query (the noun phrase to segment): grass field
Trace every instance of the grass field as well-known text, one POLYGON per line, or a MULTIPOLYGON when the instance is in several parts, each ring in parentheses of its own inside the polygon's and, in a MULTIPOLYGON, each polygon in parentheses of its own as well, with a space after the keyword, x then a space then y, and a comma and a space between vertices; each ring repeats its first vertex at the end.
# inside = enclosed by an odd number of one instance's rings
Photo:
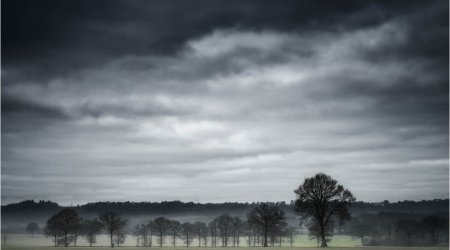
MULTIPOLYGON (((52 238, 47 238, 42 235, 36 235, 32 236, 27 234, 12 234, 8 236, 6 247, 38 247, 53 246, 52 238)), ((339 247, 352 247, 361 246, 359 239, 348 236, 334 236, 329 244, 330 246, 339 247)), ((294 245, 296 247, 313 247, 317 246, 317 242, 314 240, 310 240, 307 235, 295 236, 294 245)), ((110 242, 108 236, 104 235, 97 235, 97 243, 93 246, 109 246, 110 242)), ((128 234, 123 246, 132 247, 136 246, 136 237, 128 234)), ((77 241, 77 246, 89 246, 88 242, 83 237, 79 237, 77 241)), ((247 238, 240 237, 240 247, 247 247, 247 238)), ((171 247, 171 241, 168 237, 164 246, 171 247)), ((185 245, 181 240, 177 240, 177 246, 183 247, 185 245)), ((287 239, 281 245, 287 247, 291 245, 290 244, 287 239)), ((195 240, 191 245, 192 247, 197 246, 199 241, 195 240)), ((153 246, 157 245, 155 238, 153 241, 153 246)), ((278 246, 277 242, 276 246, 278 246)))
MULTIPOLYGON (((68 249, 63 247, 53 247, 53 243, 50 238, 46 238, 42 235, 35 235, 33 238, 31 235, 21 234, 12 234, 8 236, 6 247, 2 247, 2 249, 21 250, 29 249, 36 250, 51 250, 68 249)), ((446 247, 439 248, 413 247, 361 247, 359 240, 350 236, 334 236, 328 245, 334 249, 347 249, 358 250, 356 249, 373 250, 387 249, 398 250, 426 250, 431 249, 435 250, 440 249, 449 249, 446 247)), ((97 242, 94 247, 88 247, 88 243, 82 238, 78 239, 76 250, 85 250, 104 247, 105 248, 109 246, 109 238, 105 235, 99 235, 97 238, 97 242)), ((294 248, 305 250, 317 248, 316 241, 311 240, 305 235, 295 237, 294 248)), ((166 246, 161 248, 157 247, 145 248, 146 249, 163 249, 167 250, 171 249, 182 250, 216 250, 221 248, 202 247, 200 249, 196 241, 193 242, 192 247, 187 248, 182 246, 183 242, 179 240, 177 243, 179 247, 174 248, 169 246, 169 239, 167 239, 166 246)), ((119 249, 132 249, 136 250, 136 238, 130 235, 128 235, 123 245, 119 249)), ((284 242, 282 247, 271 247, 268 249, 294 249, 289 246, 289 241, 284 242)), ((247 239, 241 238, 241 247, 247 247, 246 240, 247 239)), ((262 250, 262 247, 251 248, 255 250, 262 250)), ((144 247, 139 247, 139 249, 144 249, 144 247)))

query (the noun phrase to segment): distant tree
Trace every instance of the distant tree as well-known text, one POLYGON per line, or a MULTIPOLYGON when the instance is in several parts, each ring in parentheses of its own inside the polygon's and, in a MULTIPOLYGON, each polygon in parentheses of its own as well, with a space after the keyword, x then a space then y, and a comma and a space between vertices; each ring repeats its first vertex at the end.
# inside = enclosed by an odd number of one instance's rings
POLYGON ((184 223, 182 224, 181 225, 181 234, 182 238, 186 245, 186 247, 189 247, 191 243, 192 243, 195 236, 195 229, 193 224, 189 223, 184 223))
POLYGON ((198 241, 198 247, 202 246, 201 245, 201 239, 203 235, 204 231, 206 231, 206 227, 207 227, 205 223, 203 222, 198 222, 194 223, 194 232, 197 237, 198 241))
POLYGON ((217 222, 217 226, 219 230, 219 235, 222 241, 222 245, 223 247, 227 247, 228 245, 228 241, 231 234, 232 229, 233 219, 230 215, 226 214, 224 214, 216 218, 217 222))
POLYGON ((208 234, 209 230, 207 225, 205 223, 205 227, 203 229, 202 234, 201 232, 204 244, 204 247, 207 247, 208 241, 208 234))
POLYGON ((448 226, 445 219, 441 218, 437 216, 432 215, 424 218, 421 222, 421 224, 426 233, 430 235, 431 244, 434 246, 435 245, 439 242, 439 235, 442 230, 446 227, 448 226))
POLYGON ((96 243, 96 237, 101 231, 101 226, 97 218, 95 218, 91 220, 85 220, 82 225, 82 234, 85 238, 91 247, 92 247, 92 244, 96 243))
POLYGON ((83 221, 84 221, 81 217, 79 221, 75 226, 74 224, 74 226, 71 233, 71 237, 75 247, 76 245, 77 247, 77 240, 80 235, 83 235, 83 221))
POLYGON ((296 229, 293 227, 288 227, 286 233, 287 231, 287 237, 289 237, 290 248, 291 247, 293 247, 295 234, 296 233, 296 229))
POLYGON ((102 229, 109 234, 110 238, 111 247, 114 247, 114 241, 113 236, 118 234, 126 227, 128 222, 127 219, 117 212, 113 211, 108 211, 110 212, 104 212, 99 214, 99 223, 102 229))
POLYGON ((71 209, 63 209, 58 213, 50 218, 47 222, 47 230, 49 230, 49 233, 55 236, 56 241, 56 236, 61 235, 63 238, 61 242, 65 247, 68 247, 70 243, 73 239, 72 234, 77 232, 76 231, 79 227, 82 219, 78 216, 77 212, 71 209))
POLYGON ((2 246, 5 247, 6 247, 7 241, 9 238, 9 233, 7 231, 3 230, 2 230, 1 234, 2 246))
POLYGON ((176 245, 176 239, 178 236, 179 232, 181 228, 181 226, 180 222, 175 220, 171 220, 169 224, 169 231, 172 237, 172 244, 174 248, 176 245))
POLYGON ((139 247, 140 245, 141 231, 142 233, 141 225, 137 224, 135 225, 134 225, 131 231, 132 235, 136 237, 136 246, 139 247))
POLYGON ((136 225, 133 229, 133 234, 136 235, 137 233, 137 245, 141 244, 140 245, 145 247, 147 246, 151 246, 152 242, 152 231, 153 223, 150 219, 147 224, 136 225))
POLYGON ((61 235, 62 231, 59 224, 58 219, 56 216, 52 216, 49 220, 47 220, 46 224, 43 230, 44 236, 47 237, 52 237, 52 238, 55 248, 58 244, 58 237, 61 235))
POLYGON ((143 231, 143 232, 145 236, 144 239, 144 246, 150 246, 151 248, 153 240, 153 236, 154 224, 152 220, 149 220, 145 228, 147 230, 143 231))
POLYGON ((286 221, 283 221, 283 222, 279 224, 275 227, 272 230, 274 240, 273 241, 272 245, 274 245, 275 241, 276 241, 275 237, 278 236, 278 240, 279 246, 280 248, 282 245, 282 238, 286 236, 287 236, 287 231, 286 227, 287 225, 286 221))
POLYGON ((361 244, 364 245, 364 238, 369 235, 370 235, 371 231, 371 226, 364 222, 358 221, 351 224, 351 231, 352 235, 360 238, 361 240, 361 244))
POLYGON ((304 219, 314 218, 320 227, 321 247, 327 247, 326 232, 327 225, 336 219, 339 223, 343 223, 350 218, 350 214, 348 208, 355 199, 352 193, 348 189, 344 189, 343 185, 338 185, 336 180, 333 179, 328 175, 320 173, 310 178, 306 178, 303 184, 298 187, 299 188, 293 191, 298 195, 294 205, 297 213, 301 215, 303 220, 304 219))
POLYGON ((33 223, 29 223, 26 227, 26 231, 31 234, 32 234, 32 237, 34 237, 34 234, 38 232, 40 228, 39 229, 39 225, 35 222, 31 222, 33 223))
POLYGON ((165 217, 159 217, 153 220, 153 226, 155 230, 158 235, 158 243, 161 248, 164 243, 164 236, 166 235, 170 225, 170 220, 169 220, 165 217))
POLYGON ((241 219, 239 217, 235 217, 234 216, 232 225, 233 231, 233 246, 239 246, 240 231, 243 223, 241 219))
MULTIPOLYGON (((254 248, 256 246, 256 242, 257 236, 260 230, 259 225, 256 220, 256 218, 248 217, 247 224, 250 231, 252 242, 249 242, 250 245, 253 245, 254 248)), ((253 214, 252 216, 254 216, 253 214)))
MULTIPOLYGON (((377 219, 379 222, 381 230, 385 233, 386 240, 385 238, 387 244, 390 245, 394 228, 394 221, 395 219, 390 217, 383 213, 379 213, 377 219)), ((384 202, 384 204, 389 204, 389 202, 384 202)))
POLYGON ((407 245, 407 246, 411 246, 414 234, 416 229, 417 223, 415 220, 405 219, 406 220, 401 220, 397 222, 397 233, 407 245))
POLYGON ((286 219, 284 213, 276 204, 267 202, 262 202, 264 203, 260 203, 255 207, 248 213, 248 223, 258 225, 262 230, 264 238, 263 239, 263 246, 266 247, 268 246, 268 240, 267 242, 269 232, 282 224, 284 224, 286 219))
POLYGON ((125 242, 126 233, 124 228, 120 229, 115 231, 115 240, 114 240, 117 246, 118 247, 125 242))
POLYGON ((208 226, 210 231, 211 245, 211 247, 216 247, 217 245, 217 219, 215 218, 210 222, 208 226))

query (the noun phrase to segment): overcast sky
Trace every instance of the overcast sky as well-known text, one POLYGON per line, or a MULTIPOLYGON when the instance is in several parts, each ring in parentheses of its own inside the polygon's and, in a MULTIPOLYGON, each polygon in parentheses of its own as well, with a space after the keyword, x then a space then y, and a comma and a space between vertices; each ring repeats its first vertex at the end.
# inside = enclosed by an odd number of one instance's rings
POLYGON ((325 172, 351 190, 359 201, 436 199, 449 197, 449 124, 448 1, 144 1, 26 1, 4 0, 2 4, 2 161, 2 204, 29 199, 47 199, 63 204, 79 204, 94 201, 151 201, 174 200, 205 202, 244 201, 289 201, 295 198, 293 191, 304 179, 318 172, 325 172))

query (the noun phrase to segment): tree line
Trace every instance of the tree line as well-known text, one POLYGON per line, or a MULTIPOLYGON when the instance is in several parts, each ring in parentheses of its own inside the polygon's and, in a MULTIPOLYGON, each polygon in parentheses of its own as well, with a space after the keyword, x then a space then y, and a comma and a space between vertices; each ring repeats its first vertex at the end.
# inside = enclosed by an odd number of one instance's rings
POLYGON ((360 238, 362 245, 379 245, 390 246, 394 245, 409 246, 427 246, 448 245, 449 239, 448 231, 449 219, 437 214, 427 215, 415 215, 399 213, 379 213, 377 214, 361 214, 353 218, 347 226, 344 233, 353 235, 360 238))
MULTIPOLYGON (((259 202, 253 205, 245 219, 225 213, 208 222, 181 222, 163 216, 134 225, 129 225, 129 221, 124 214, 118 211, 100 212, 96 218, 90 219, 84 219, 79 216, 76 210, 69 208, 64 209, 51 217, 47 222, 43 232, 48 237, 52 237, 55 245, 76 246, 78 237, 84 237, 91 246, 96 242, 96 236, 101 233, 106 233, 109 237, 111 247, 120 246, 124 241, 127 234, 135 235, 136 246, 177 246, 177 239, 182 240, 184 246, 189 247, 194 244, 199 247, 204 246, 216 247, 239 246, 243 244, 250 246, 281 246, 283 239, 287 239, 292 247, 296 233, 295 227, 288 227, 284 210, 286 203, 259 202), (246 242, 239 242, 244 238, 246 242)), ((352 193, 328 175, 321 173, 308 178, 294 191, 296 198, 290 205, 298 215, 300 224, 308 229, 311 239, 316 239, 319 246, 326 247, 333 234, 349 234, 361 238, 362 244, 367 245, 389 245, 396 244, 411 245, 425 242, 429 240, 431 245, 435 245, 444 240, 441 236, 448 224, 448 220, 433 216, 424 218, 420 221, 415 221, 408 218, 399 219, 384 223, 378 216, 387 213, 369 214, 360 214, 351 220, 350 207, 356 200, 352 193)))
MULTIPOLYGON (((228 202, 222 203, 201 203, 174 201, 150 202, 97 202, 74 206, 66 207, 61 206, 54 202, 48 201, 41 201, 28 200, 20 202, 2 205, 2 211, 3 219, 7 222, 10 218, 19 217, 24 217, 24 215, 37 214, 48 215, 53 214, 65 208, 72 208, 80 214, 97 214, 104 211, 116 211, 128 216, 138 215, 187 213, 214 214, 225 213, 234 214, 249 210, 256 206, 257 202, 247 203, 228 202)), ((371 202, 355 201, 349 209, 352 214, 367 213, 389 212, 410 213, 424 213, 445 212, 449 212, 449 199, 436 199, 434 200, 389 202, 388 200, 381 202, 371 202)), ((276 202, 283 210, 287 211, 293 209, 294 200, 289 203, 283 202, 276 202)))
POLYGON ((198 247, 207 246, 215 247, 240 246, 242 235, 247 237, 247 245, 261 245, 265 246, 272 245, 283 237, 293 236, 294 228, 287 228, 286 218, 283 211, 275 203, 261 203, 249 212, 246 221, 242 220, 238 217, 233 217, 227 214, 220 215, 208 223, 202 222, 181 222, 164 217, 158 217, 141 224, 137 224, 129 228, 128 220, 121 214, 113 211, 101 213, 94 219, 83 219, 72 209, 65 209, 52 216, 47 222, 43 230, 45 236, 52 238, 55 246, 76 246, 78 237, 84 237, 91 246, 96 243, 96 236, 103 232, 109 236, 111 247, 118 246, 123 243, 127 234, 133 234, 136 239, 136 246, 161 246, 166 245, 177 246, 177 239, 181 239, 186 247, 192 246, 195 239, 198 247))
MULTIPOLYGON (((171 245, 176 246, 177 238, 182 239, 186 247, 190 247, 195 238, 200 246, 207 246, 209 241, 210 247, 223 246, 239 246, 241 235, 246 236, 248 245, 274 246, 277 242, 280 246, 283 237, 288 237, 292 247, 295 230, 287 227, 285 214, 278 204, 269 202, 262 202, 253 207, 249 212, 245 221, 227 214, 220 215, 207 224, 203 222, 192 223, 188 222, 181 223, 164 217, 160 217, 132 227, 132 232, 136 237, 138 246, 152 246, 154 237, 159 246, 164 246, 167 237, 171 238, 171 245)), ((307 179, 294 191, 297 197, 294 206, 296 211, 301 217, 301 221, 309 226, 311 231, 316 230, 317 238, 323 247, 327 246, 327 236, 330 236, 329 228, 333 227, 337 223, 342 224, 350 219, 349 207, 355 199, 350 191, 326 174, 320 173, 307 179)), ((74 209, 64 209, 53 216, 48 220, 44 229, 44 235, 53 238, 54 244, 68 246, 72 244, 76 246, 78 236, 84 236, 91 245, 96 242, 96 236, 103 231, 109 235, 111 247, 118 246, 124 242, 127 231, 128 221, 123 215, 116 211, 112 211, 100 213, 97 218, 86 220, 82 219, 74 209)))

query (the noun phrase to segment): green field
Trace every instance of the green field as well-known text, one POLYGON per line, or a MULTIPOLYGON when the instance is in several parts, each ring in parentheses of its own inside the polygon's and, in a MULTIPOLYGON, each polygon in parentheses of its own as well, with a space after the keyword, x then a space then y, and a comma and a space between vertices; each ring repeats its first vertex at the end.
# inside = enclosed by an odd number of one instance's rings
MULTIPOLYGON (((8 236, 6 247, 2 247, 2 249, 13 249, 17 250, 22 249, 45 250, 49 250, 68 249, 63 247, 53 247, 53 243, 50 238, 46 238, 42 235, 35 235, 33 238, 31 235, 21 234, 12 234, 8 236)), ((354 250, 358 249, 371 250, 389 249, 396 250, 405 250, 449 249, 446 247, 439 248, 413 247, 362 247, 359 240, 350 236, 334 236, 328 245, 334 249, 350 249, 354 250)), ((198 242, 194 241, 190 248, 182 247, 183 243, 180 239, 177 243, 178 247, 174 248, 169 245, 170 240, 167 238, 165 246, 161 248, 157 247, 146 247, 144 249, 162 249, 191 250, 195 249, 200 250, 209 250, 220 249, 220 247, 213 248, 209 247, 198 247, 198 242)), ((318 247, 316 241, 310 240, 305 234, 300 236, 296 236, 293 248, 298 249, 306 250, 318 247)), ((136 249, 136 237, 129 235, 123 245, 119 249, 136 249)), ((103 246, 105 248, 109 246, 109 238, 105 235, 99 235, 97 238, 97 242, 93 248, 99 248, 103 246)), ((83 238, 79 238, 76 249, 81 250, 88 249, 92 249, 83 238)), ((268 249, 292 249, 289 244, 287 240, 282 243, 282 247, 271 247, 268 249)), ((247 247, 246 239, 242 237, 241 240, 241 248, 247 247)), ((262 250, 262 247, 252 247, 252 249, 258 250, 262 250)), ((142 250, 144 247, 138 247, 142 250)))

